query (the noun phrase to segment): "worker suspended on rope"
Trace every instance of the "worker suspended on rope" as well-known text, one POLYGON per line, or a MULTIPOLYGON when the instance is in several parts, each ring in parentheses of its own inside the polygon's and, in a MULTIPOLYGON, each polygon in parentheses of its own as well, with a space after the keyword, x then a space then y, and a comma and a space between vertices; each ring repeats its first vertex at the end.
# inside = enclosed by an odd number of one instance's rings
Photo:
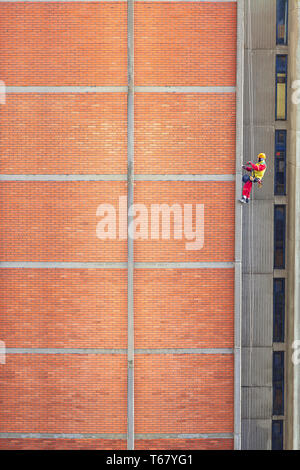
POLYGON ((266 164, 266 156, 263 152, 258 155, 258 162, 255 164, 250 161, 245 165, 242 166, 243 169, 251 173, 251 175, 245 174, 242 179, 245 184, 244 185, 242 195, 242 199, 240 199, 240 203, 249 203, 253 183, 258 183, 258 186, 261 187, 263 178, 267 167, 266 164))

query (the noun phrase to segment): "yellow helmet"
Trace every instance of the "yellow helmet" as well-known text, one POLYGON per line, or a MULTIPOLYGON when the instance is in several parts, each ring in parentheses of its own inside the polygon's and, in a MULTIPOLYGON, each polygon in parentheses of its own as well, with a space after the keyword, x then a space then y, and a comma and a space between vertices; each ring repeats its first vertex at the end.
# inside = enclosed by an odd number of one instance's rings
POLYGON ((258 156, 258 159, 261 159, 266 160, 266 155, 264 153, 260 153, 258 156))

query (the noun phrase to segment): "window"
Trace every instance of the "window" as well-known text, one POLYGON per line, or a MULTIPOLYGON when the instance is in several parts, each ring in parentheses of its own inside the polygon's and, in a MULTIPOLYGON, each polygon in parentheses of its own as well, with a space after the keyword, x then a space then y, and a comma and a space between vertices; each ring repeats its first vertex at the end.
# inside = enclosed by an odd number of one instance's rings
POLYGON ((287 134, 286 130, 275 130, 275 157, 274 162, 275 160, 274 193, 276 195, 286 195, 286 142, 287 134))
POLYGON ((275 205, 274 210, 274 269, 285 269, 285 241, 286 219, 286 207, 283 205, 275 205))
POLYGON ((283 421, 281 420, 273 420, 272 423, 272 450, 283 450, 283 421))
POLYGON ((273 354, 273 415, 284 415, 284 351, 274 351, 273 354))
POLYGON ((277 0, 276 23, 276 44, 283 45, 287 45, 288 41, 288 0, 277 0))
POLYGON ((284 342, 285 332, 285 279, 277 278, 273 280, 273 342, 284 342))
POLYGON ((276 113, 275 120, 286 120, 287 108, 287 55, 277 55, 276 58, 276 107, 275 105, 276 110, 275 115, 276 113))

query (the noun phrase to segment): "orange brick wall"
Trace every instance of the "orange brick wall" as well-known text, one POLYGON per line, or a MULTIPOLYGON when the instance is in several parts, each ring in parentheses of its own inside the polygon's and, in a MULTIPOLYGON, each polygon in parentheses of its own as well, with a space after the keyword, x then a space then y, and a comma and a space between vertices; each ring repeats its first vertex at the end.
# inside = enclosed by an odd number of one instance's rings
POLYGON ((31 85, 41 86, 86 85, 127 85, 127 27, 126 2, 89 3, 79 2, 74 5, 70 3, 23 3, 1 3, 0 8, 1 18, 5 18, 5 27, 1 29, 0 34, 1 54, 0 77, 8 85, 20 86, 31 85))
MULTIPOLYGON (((19 439, 15 438, 13 439, 0 439, 0 450, 126 450, 127 446, 126 440, 114 439, 74 439, 75 438, 69 439, 60 438, 52 439, 33 439, 27 438, 19 439)), ((227 449, 228 443, 224 443, 227 449)), ((221 446, 222 442, 218 445, 221 446)))
POLYGON ((0 290, 2 294, 0 300, 0 310, 7 313, 0 316, 0 331, 8 347, 61 348, 117 348, 127 348, 127 270, 123 269, 80 269, 74 270, 66 269, 1 269, 0 274, 0 290))
POLYGON ((172 174, 195 174, 199 173, 212 174, 235 174, 235 94, 229 93, 178 93, 174 94, 166 93, 137 93, 135 99, 135 170, 137 174, 167 173, 172 174))
POLYGON ((136 450, 150 450, 154 449, 173 450, 227 450, 233 450, 233 439, 164 439, 142 440, 137 439, 135 442, 136 446, 136 450))
POLYGON ((127 156, 127 129, 126 94, 114 93, 49 93, 45 94, 27 93, 11 93, 7 95, 5 106, 0 107, 1 130, 0 151, 2 156, 1 161, 1 172, 5 174, 68 174, 125 173, 127 156))
POLYGON ((136 355, 135 366, 135 420, 137 433, 196 433, 233 432, 233 355, 220 355, 205 354, 181 355, 163 354, 161 355, 136 355))
MULTIPOLYGON (((0 184, 0 191, 3 212, 2 218, 3 226, 1 236, 2 243, 0 250, 2 261, 91 261, 126 261, 127 245, 125 240, 99 240, 96 233, 97 223, 102 219, 96 217, 97 207, 101 204, 112 204, 117 208, 119 204, 119 196, 126 196, 126 182, 6 182, 0 184)), ((167 240, 135 240, 135 261, 233 261, 234 251, 234 207, 232 203, 234 196, 234 183, 200 182, 187 183, 183 182, 136 182, 135 202, 145 204, 150 214, 151 204, 194 204, 204 204, 205 226, 203 249, 186 251, 186 240, 167 240)))
MULTIPOLYGON (((70 450, 122 450, 126 450, 126 441, 115 439, 62 439, 31 439, 25 438, 23 439, 0 439, 0 449, 3 450, 70 450)), ((135 450, 154 450, 152 449, 172 450, 233 450, 233 439, 149 439, 145 440, 135 439, 135 450)))
POLYGON ((176 86, 234 86, 236 73, 236 3, 207 2, 183 3, 179 2, 169 3, 158 3, 138 2, 135 6, 135 84, 139 86, 176 86))
POLYGON ((0 185, 1 198, 3 211, 3 226, 1 236, 1 261, 105 261, 126 261, 127 247, 126 241, 112 240, 100 240, 96 234, 97 222, 101 219, 96 217, 97 207, 102 203, 112 204, 117 207, 120 195, 126 195, 126 183, 120 182, 29 182, 5 182, 0 185))
POLYGON ((135 344, 137 348, 220 348, 233 347, 233 270, 227 269, 174 269, 146 270, 138 269, 135 273, 134 283, 135 289, 135 344), (222 301, 215 295, 216 291, 222 292, 222 301))
POLYGON ((204 204, 204 247, 200 250, 186 250, 186 240, 173 240, 172 231, 170 240, 135 240, 135 261, 154 261, 169 262, 173 261, 229 262, 234 260, 234 203, 233 205, 235 187, 233 182, 152 182, 135 183, 135 202, 145 204, 150 209, 151 204, 180 204, 182 208, 184 204, 192 204, 195 212, 195 204, 204 204))
POLYGON ((39 354, 12 354, 7 358, 6 365, 1 365, 0 412, 0 432, 82 433, 126 433, 126 389, 127 385, 126 364, 126 355, 62 354, 49 355, 39 354))
MULTIPOLYGON (((127 86, 127 2, 0 3, 0 15, 6 22, 0 32, 0 78, 8 86, 127 86)), ((35 93, 8 93, 5 106, 0 106, 0 130, 1 174, 79 174, 127 174, 127 93, 35 93)), ((10 348, 84 348, 125 349, 127 345, 127 269, 0 269, 0 338, 10 348)), ((0 365, 0 432, 33 433, 109 433, 126 434, 127 354, 65 354, 8 354, 6 365, 0 365)), ((126 182, 114 181, 82 182, 0 182, 1 215, 0 262, 127 262, 127 241, 100 241, 96 236, 97 208, 102 202, 118 206, 118 197, 126 194, 126 182)), ((236 2, 135 2, 135 86, 235 86, 236 64, 236 2)), ((135 174, 235 174, 235 92, 226 93, 135 93, 135 174)), ((134 274, 135 344, 136 349, 187 348, 233 348, 234 269, 178 269, 136 269, 134 274)), ((135 431, 140 434, 233 433, 233 354, 144 354, 136 353, 135 358, 135 431)), ((166 182, 140 181, 135 183, 135 202, 147 204, 204 204, 205 216, 204 248, 198 251, 186 251, 185 240, 135 241, 135 262, 234 262, 234 182, 166 182)), ((0 449, 126 449, 126 439, 0 439, 0 449)), ((233 449, 233 439, 138 438, 135 443, 137 449, 233 449)))
MULTIPOLYGON (((64 348, 127 348, 127 270, 117 269, 79 269, 75 270, 49 269, 1 269, 0 274, 0 309, 7 314, 0 317, 0 330, 7 347, 64 348)), ((233 270, 224 269, 162 270, 137 269, 135 273, 134 286, 135 310, 135 348, 190 348, 233 347, 233 270), (216 289, 222 290, 222 304, 214 294, 216 289)))
MULTIPOLYGON (((127 156, 126 127, 126 94, 114 93, 103 94, 99 93, 78 94, 52 93, 43 94, 25 93, 20 94, 12 93, 7 96, 6 106, 0 108, 1 126, 1 136, 0 149, 2 155, 1 168, 3 174, 88 174, 125 173, 127 156)), ((235 172, 233 155, 235 151, 235 94, 199 94, 193 93, 172 95, 165 93, 142 93, 135 96, 135 168, 137 174, 158 173, 185 174, 203 172, 207 174, 231 174, 235 172), (186 118, 181 120, 183 112, 186 118)))

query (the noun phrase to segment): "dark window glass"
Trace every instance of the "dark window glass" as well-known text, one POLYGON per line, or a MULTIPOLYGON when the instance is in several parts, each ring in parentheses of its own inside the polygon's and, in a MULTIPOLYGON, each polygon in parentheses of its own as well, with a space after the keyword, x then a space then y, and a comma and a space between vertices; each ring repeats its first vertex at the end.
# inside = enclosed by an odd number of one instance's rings
POLYGON ((285 238, 286 216, 286 207, 283 205, 275 205, 274 210, 274 269, 285 269, 285 238))
POLYGON ((288 41, 288 0, 277 0, 276 23, 276 43, 279 44, 283 45, 287 45, 288 41))
POLYGON ((275 105, 276 111, 276 120, 286 120, 287 108, 287 55, 277 55, 276 58, 276 101, 275 105))
POLYGON ((284 342, 285 330, 285 279, 274 279, 273 286, 273 342, 284 342))
POLYGON ((273 354, 273 415, 283 415, 284 413, 284 351, 274 351, 273 354))
POLYGON ((281 420, 273 420, 272 423, 272 450, 283 450, 283 421, 281 420))
POLYGON ((286 195, 286 130, 275 130, 275 158, 274 160, 275 164, 274 187, 274 191, 275 195, 286 195))

